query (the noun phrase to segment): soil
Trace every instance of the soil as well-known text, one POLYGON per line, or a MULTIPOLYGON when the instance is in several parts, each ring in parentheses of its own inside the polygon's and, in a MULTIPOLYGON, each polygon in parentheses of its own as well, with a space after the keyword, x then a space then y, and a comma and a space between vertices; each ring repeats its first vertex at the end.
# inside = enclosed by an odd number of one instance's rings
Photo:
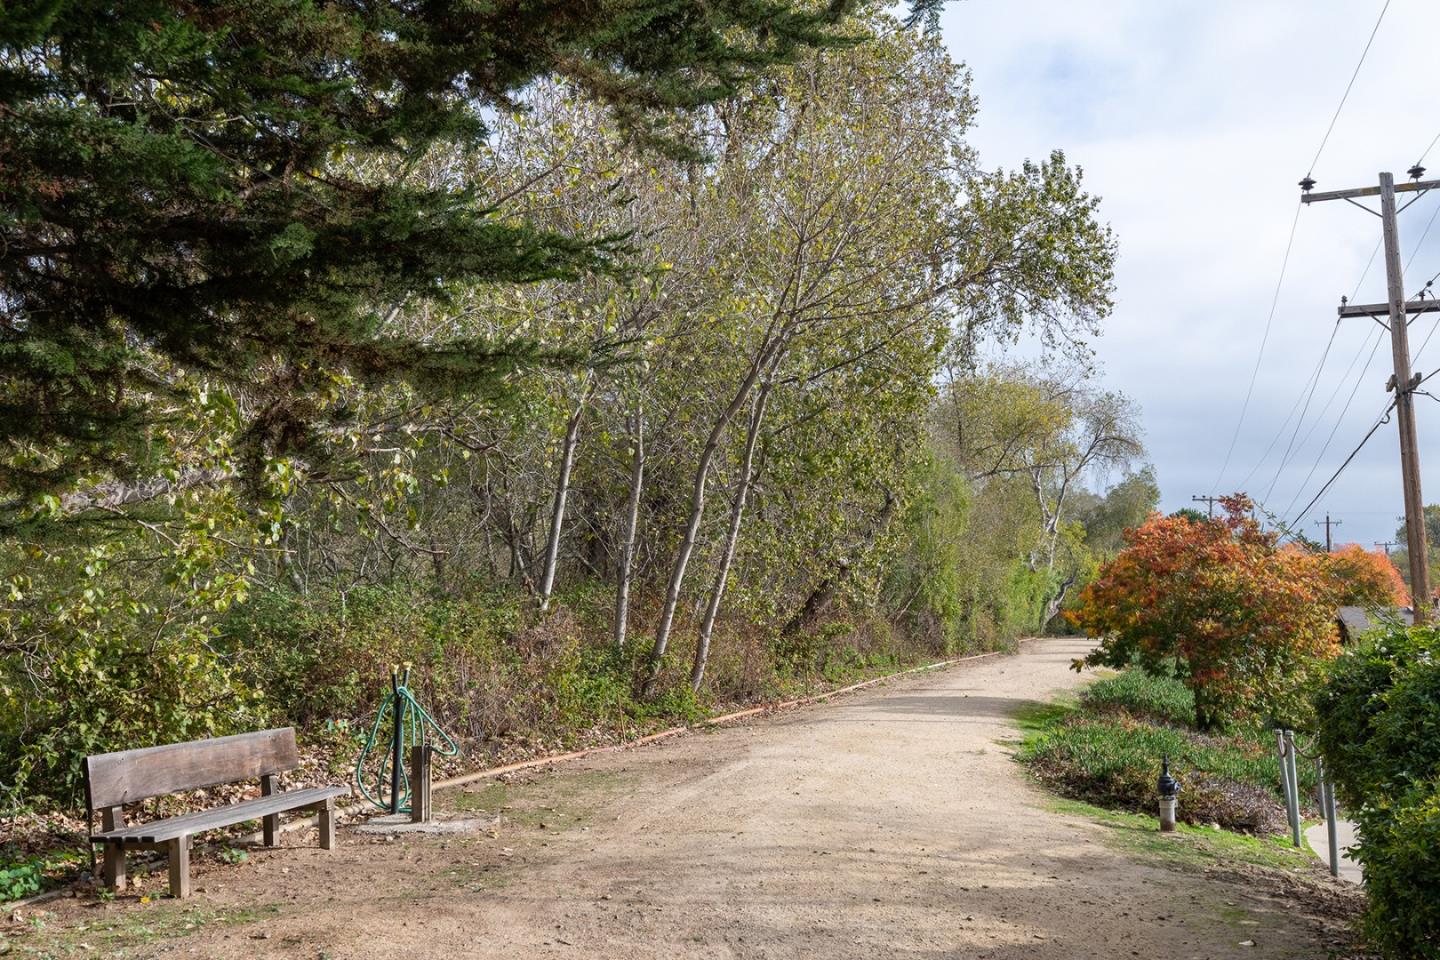
POLYGON ((328 854, 313 848, 313 834, 288 835, 281 850, 251 850, 243 863, 204 861, 194 864, 196 897, 180 903, 163 898, 163 871, 140 890, 106 901, 89 894, 51 904, 6 926, 0 948, 18 956, 377 958, 845 958, 1091 960, 1122 958, 1324 958, 1344 951, 1344 922, 1360 895, 1319 873, 1176 863, 1125 850, 1108 841, 1104 826, 1060 811, 1010 757, 1014 710, 1085 682, 1067 667, 1087 649, 1081 640, 1027 642, 1018 656, 980 660, 749 723, 574 762, 531 777, 435 794, 436 810, 501 816, 498 828, 475 837, 363 837, 343 828, 339 846, 328 854))

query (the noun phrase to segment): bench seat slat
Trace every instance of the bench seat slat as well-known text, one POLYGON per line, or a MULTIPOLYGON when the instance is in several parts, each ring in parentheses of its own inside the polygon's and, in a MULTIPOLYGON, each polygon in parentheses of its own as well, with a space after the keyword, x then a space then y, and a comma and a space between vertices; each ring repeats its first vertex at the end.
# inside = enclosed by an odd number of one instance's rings
POLYGON ((349 796, 349 786, 330 786, 285 791, 241 802, 91 835, 92 842, 112 844, 156 844, 181 837, 316 804, 333 797, 349 796))

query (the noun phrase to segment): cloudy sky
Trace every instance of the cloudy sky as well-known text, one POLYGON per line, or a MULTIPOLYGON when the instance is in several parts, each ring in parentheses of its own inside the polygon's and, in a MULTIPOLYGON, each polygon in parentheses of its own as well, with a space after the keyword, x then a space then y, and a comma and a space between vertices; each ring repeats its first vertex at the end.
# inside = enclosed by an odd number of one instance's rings
MULTIPOLYGON (((1244 489, 1291 521, 1360 441, 1387 404, 1384 384, 1390 373, 1388 334, 1361 377, 1381 329, 1368 320, 1335 321, 1341 295, 1375 303, 1385 299, 1381 259, 1361 278, 1379 236, 1379 219, 1340 201, 1303 208, 1254 392, 1228 468, 1220 475, 1261 344, 1297 205, 1299 180, 1306 173, 1385 0, 959 0, 948 7, 941 24, 948 47, 971 68, 981 110, 974 140, 989 166, 1010 166, 1060 147, 1083 168, 1121 242, 1117 307, 1099 348, 1107 384, 1137 399, 1167 510, 1190 505, 1191 495, 1244 489), (1335 336, 1298 435, 1294 424, 1332 332, 1335 336), (1280 469, 1293 433, 1294 449, 1280 469)), ((1314 175, 1322 190, 1374 184, 1381 169, 1401 179, 1440 131, 1440 1, 1393 0, 1314 175)), ((1307 534, 1324 536, 1314 522, 1328 512, 1341 521, 1336 539, 1367 544, 1392 538, 1403 509, 1394 423, 1381 428, 1305 520, 1307 534)), ((1419 243, 1440 206, 1439 189, 1401 214, 1400 227, 1411 295, 1440 269, 1440 223, 1419 243)), ((1440 503, 1440 404, 1419 396, 1417 410, 1426 501, 1440 503)), ((1440 368, 1439 334, 1414 363, 1424 374, 1440 368)), ((1437 321, 1424 315, 1411 326, 1412 353, 1418 351, 1437 321)), ((1440 145, 1426 161, 1440 179, 1440 145)))

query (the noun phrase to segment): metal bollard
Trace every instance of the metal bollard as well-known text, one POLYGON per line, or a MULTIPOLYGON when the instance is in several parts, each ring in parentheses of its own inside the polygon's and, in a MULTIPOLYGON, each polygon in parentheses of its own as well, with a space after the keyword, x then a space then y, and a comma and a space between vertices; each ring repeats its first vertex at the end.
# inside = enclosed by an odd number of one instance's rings
POLYGON ((1327 835, 1329 858, 1329 866, 1332 876, 1338 877, 1340 870, 1340 859, 1338 841, 1338 825, 1333 783, 1324 771, 1323 762, 1317 760, 1317 771, 1321 786, 1321 806, 1327 825, 1327 835))
POLYGON ((403 790, 403 767, 404 759, 402 753, 405 717, 405 700, 398 694, 402 682, 399 667, 393 667, 391 676, 392 690, 393 729, 391 747, 391 786, 390 811, 391 815, 398 815, 401 811, 401 801, 403 790))
POLYGON ((1289 795, 1292 842, 1294 846, 1301 847, 1303 843, 1297 766, 1293 731, 1285 730, 1284 735, 1285 754, 1284 761, 1287 768, 1290 787, 1289 795))

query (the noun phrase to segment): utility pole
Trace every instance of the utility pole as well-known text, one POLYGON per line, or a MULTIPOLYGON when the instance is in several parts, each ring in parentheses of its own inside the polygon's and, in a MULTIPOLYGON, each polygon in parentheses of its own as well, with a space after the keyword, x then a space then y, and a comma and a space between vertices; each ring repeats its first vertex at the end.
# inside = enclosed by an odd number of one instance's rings
MULTIPOLYGON (((1378 186, 1312 194, 1315 183, 1308 175, 1301 183, 1304 204, 1341 199, 1354 203, 1362 197, 1379 196, 1387 280, 1387 303, 1357 306, 1341 303, 1340 317, 1388 317, 1394 372, 1388 388, 1395 390, 1405 511, 1407 549, 1410 569, 1414 619, 1417 624, 1430 619, 1427 552, 1413 398, 1418 379, 1412 377, 1408 335, 1409 313, 1440 312, 1440 302, 1433 300, 1407 301, 1403 285, 1403 272, 1397 220, 1397 193, 1423 193, 1440 186, 1440 181, 1421 181, 1425 169, 1417 165, 1409 171, 1414 182, 1395 185, 1393 173, 1380 172, 1378 186)), ((1373 214, 1371 208, 1355 203, 1373 214)))
POLYGON ((1317 525, 1323 525, 1325 528, 1325 544, 1327 554, 1333 552, 1332 531, 1332 527, 1341 525, 1342 521, 1336 520, 1332 520, 1328 513, 1323 521, 1315 521, 1317 525))
POLYGON ((1374 545, 1383 549, 1387 557, 1390 555, 1390 548, 1399 545, 1397 542, 1389 541, 1385 541, 1381 542, 1374 542, 1374 545))
POLYGON ((1208 517, 1213 520, 1214 512, 1214 506, 1221 498, 1213 496, 1206 496, 1192 495, 1192 502, 1205 502, 1208 506, 1208 517))

